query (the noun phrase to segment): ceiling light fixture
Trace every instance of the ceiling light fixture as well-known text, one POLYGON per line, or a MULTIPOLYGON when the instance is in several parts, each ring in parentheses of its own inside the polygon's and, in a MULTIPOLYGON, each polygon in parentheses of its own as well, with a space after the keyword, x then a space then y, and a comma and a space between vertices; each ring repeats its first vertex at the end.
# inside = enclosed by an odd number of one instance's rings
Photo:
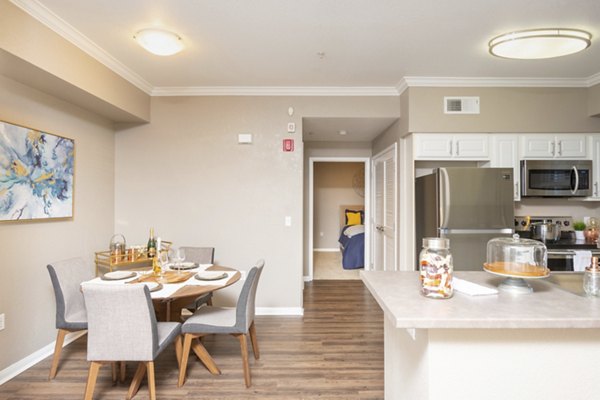
POLYGON ((575 53, 590 47, 592 35, 588 32, 576 29, 554 28, 546 28, 544 29, 539 29, 516 31, 498 36, 489 41, 489 51, 492 55, 503 58, 520 59, 543 59, 563 56, 575 53))
POLYGON ((165 30, 150 28, 141 30, 134 36, 135 40, 145 49, 151 53, 162 56, 167 56, 175 54, 181 51, 184 46, 181 37, 174 33, 165 30))

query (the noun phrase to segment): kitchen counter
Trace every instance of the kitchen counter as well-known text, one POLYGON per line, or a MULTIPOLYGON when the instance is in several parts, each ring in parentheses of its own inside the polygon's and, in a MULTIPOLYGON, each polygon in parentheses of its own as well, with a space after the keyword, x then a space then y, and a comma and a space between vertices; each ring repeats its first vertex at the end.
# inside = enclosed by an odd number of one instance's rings
MULTIPOLYGON (((581 289, 582 274, 553 274, 548 278, 527 280, 534 290, 532 294, 516 295, 504 292, 489 296, 470 296, 456 292, 453 298, 445 300, 428 299, 420 295, 418 272, 391 272, 363 271, 360 276, 384 311, 385 351, 385 399, 437 399, 441 400, 486 398, 499 400, 532 398, 557 399, 596 399, 600 389, 596 371, 600 354, 600 329, 600 298, 585 298, 581 289)), ((484 272, 465 272, 455 272, 457 277, 487 286, 496 286, 504 279, 484 272)))

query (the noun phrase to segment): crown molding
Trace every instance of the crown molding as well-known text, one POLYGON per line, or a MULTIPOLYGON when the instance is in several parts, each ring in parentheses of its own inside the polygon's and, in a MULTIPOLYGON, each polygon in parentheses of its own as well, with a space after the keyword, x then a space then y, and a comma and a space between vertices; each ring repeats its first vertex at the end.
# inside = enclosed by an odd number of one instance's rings
POLYGON ((590 87, 600 84, 600 72, 591 76, 587 79, 588 87, 590 87))
POLYGON ((36 0, 9 0, 14 4, 44 25, 74 45, 141 90, 150 95, 153 89, 152 85, 138 74, 134 72, 89 39, 76 29, 36 0))
POLYGON ((398 95, 402 95, 404 91, 408 89, 409 86, 405 78, 402 78, 398 84, 396 85, 396 89, 398 93, 398 95))
POLYGON ((486 78, 442 77, 429 77, 407 76, 402 79, 408 87, 556 87, 575 88, 580 87, 585 88, 590 86, 590 81, 592 77, 588 78, 486 78))
POLYGON ((273 87, 263 86, 204 86, 200 87, 155 87, 150 94, 153 96, 398 96, 398 90, 394 87, 318 87, 289 87, 277 86, 273 87))

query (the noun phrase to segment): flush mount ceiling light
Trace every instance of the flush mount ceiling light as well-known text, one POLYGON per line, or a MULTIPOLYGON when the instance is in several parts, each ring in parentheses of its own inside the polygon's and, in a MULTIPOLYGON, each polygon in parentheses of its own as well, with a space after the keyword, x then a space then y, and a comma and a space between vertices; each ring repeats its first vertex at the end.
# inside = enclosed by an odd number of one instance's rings
POLYGON ((150 28, 141 30, 134 36, 135 40, 145 49, 151 53, 162 56, 167 56, 175 54, 182 50, 184 46, 181 38, 175 33, 159 29, 150 28))
POLYGON ((488 44, 490 53, 495 56, 504 58, 521 59, 541 59, 558 57, 575 53, 583 50, 587 48, 591 45, 591 34, 585 31, 576 29, 552 28, 545 28, 512 32, 495 37, 488 44))

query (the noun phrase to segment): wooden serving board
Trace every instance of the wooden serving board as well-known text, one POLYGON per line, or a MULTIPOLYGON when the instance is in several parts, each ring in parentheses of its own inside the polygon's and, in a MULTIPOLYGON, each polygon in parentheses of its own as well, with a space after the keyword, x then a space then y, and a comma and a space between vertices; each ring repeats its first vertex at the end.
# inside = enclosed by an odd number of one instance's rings
POLYGON ((156 276, 152 274, 143 275, 138 278, 128 282, 129 283, 151 282, 168 283, 166 284, 178 283, 186 281, 193 276, 196 272, 185 272, 171 271, 167 271, 161 276, 156 276))

